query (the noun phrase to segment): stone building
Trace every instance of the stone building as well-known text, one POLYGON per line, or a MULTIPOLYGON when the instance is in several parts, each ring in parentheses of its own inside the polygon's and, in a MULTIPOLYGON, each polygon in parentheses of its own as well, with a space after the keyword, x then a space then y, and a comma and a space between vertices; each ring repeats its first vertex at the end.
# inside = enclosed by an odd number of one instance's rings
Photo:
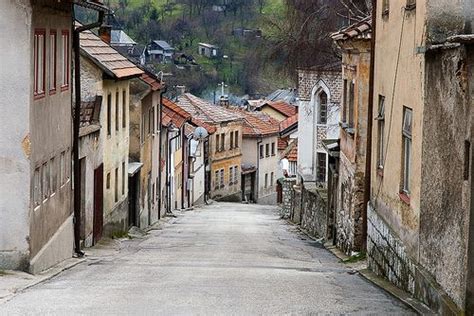
POLYGON ((116 231, 126 231, 130 225, 134 224, 135 214, 133 208, 129 208, 128 201, 129 150, 130 139, 129 134, 129 105, 130 93, 129 88, 131 79, 141 76, 143 71, 130 62, 107 43, 110 38, 106 32, 99 32, 105 36, 103 40, 90 31, 80 33, 81 63, 81 97, 84 102, 88 102, 102 96, 102 103, 100 113, 100 122, 101 130, 99 142, 103 152, 102 156, 103 162, 103 214, 104 234, 109 235, 116 231))
POLYGON ((366 206, 364 202, 365 180, 368 121, 369 84, 371 49, 371 17, 345 28, 331 35, 333 39, 342 51, 342 74, 343 86, 341 110, 341 121, 339 161, 338 173, 337 201, 335 218, 336 224, 335 230, 337 246, 349 255, 354 251, 361 251, 365 245, 366 234, 364 226, 366 206))
MULTIPOLYGON (((1 108, 0 171, 0 269, 20 269, 36 273, 72 256, 74 239, 73 229, 71 172, 72 134, 72 90, 71 72, 72 68, 73 1, 60 1, 53 0, 27 1, 1 1, 0 6, 0 18, 3 33, 0 54, 2 58, 2 69, 0 73, 1 108)), ((74 1, 78 5, 100 6, 84 1, 74 1)))
POLYGON ((323 140, 328 139, 335 139, 339 138, 339 113, 342 90, 341 67, 339 62, 321 67, 316 67, 311 69, 299 70, 298 75, 299 86, 298 93, 299 98, 298 115, 298 176, 305 181, 319 182, 324 185, 327 178, 327 166, 328 160, 327 153, 323 146, 323 140))
POLYGON ((130 85, 129 132, 130 137, 129 148, 129 206, 132 217, 129 221, 130 224, 143 228, 153 224, 161 218, 159 210, 160 187, 159 184, 159 170, 160 164, 159 159, 155 159, 159 157, 160 139, 160 126, 161 94, 164 88, 159 79, 147 71, 142 76, 131 81, 130 85))
POLYGON ((385 1, 379 0, 376 15, 374 102, 372 138, 371 198, 368 207, 368 235, 367 248, 370 268, 422 301, 439 314, 459 314, 463 311, 471 315, 474 311, 474 237, 472 193, 472 98, 473 35, 466 35, 472 24, 472 5, 470 1, 433 0, 428 2, 399 0, 385 1))
POLYGON ((210 181, 210 197, 214 199, 228 201, 241 201, 241 173, 242 151, 242 118, 232 111, 223 106, 214 105, 189 93, 186 93, 178 97, 178 105, 193 117, 215 128, 216 132, 209 138, 209 172, 208 177, 210 181))

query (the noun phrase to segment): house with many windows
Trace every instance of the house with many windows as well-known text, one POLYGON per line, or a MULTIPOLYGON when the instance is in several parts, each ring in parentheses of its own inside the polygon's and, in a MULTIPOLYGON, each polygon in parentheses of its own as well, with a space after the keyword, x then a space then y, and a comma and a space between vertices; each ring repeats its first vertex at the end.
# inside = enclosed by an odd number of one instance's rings
MULTIPOLYGON (((72 256, 74 240, 73 228, 71 170, 72 136, 72 93, 71 68, 73 1, 4 1, 0 5, 0 17, 4 34, 2 40, 4 44, 0 49, 3 65, 0 74, 2 100, 0 104, 2 111, 0 122, 2 136, 0 140, 0 248, 0 269, 19 269, 37 273, 54 265, 72 256), (15 43, 17 49, 12 49, 11 43, 15 43)), ((78 5, 100 6, 84 1, 74 1, 78 5)))
MULTIPOLYGON (((138 218, 133 207, 129 208, 128 195, 129 174, 133 175, 136 171, 136 165, 129 165, 129 154, 130 136, 129 116, 130 84, 131 80, 142 75, 143 71, 113 49, 107 41, 111 40, 106 28, 98 32, 103 35, 102 39, 90 31, 80 32, 81 64, 81 97, 84 102, 88 102, 100 96, 102 100, 100 111, 100 123, 101 129, 99 141, 102 149, 103 164, 99 167, 85 165, 85 173, 93 172, 88 168, 94 168, 94 173, 97 172, 97 181, 102 181, 103 193, 102 210, 97 210, 100 214, 95 214, 94 217, 102 218, 104 234, 108 235, 114 232, 127 230, 130 225, 137 225, 138 218), (102 179, 98 174, 102 169, 102 179)), ((94 197, 88 195, 84 199, 91 199, 94 197)))
POLYGON ((239 115, 223 106, 214 105, 189 93, 186 93, 178 97, 177 105, 192 115, 192 117, 211 126, 217 130, 214 133, 209 139, 209 168, 210 198, 228 201, 241 201, 241 174, 242 152, 242 119, 239 115))

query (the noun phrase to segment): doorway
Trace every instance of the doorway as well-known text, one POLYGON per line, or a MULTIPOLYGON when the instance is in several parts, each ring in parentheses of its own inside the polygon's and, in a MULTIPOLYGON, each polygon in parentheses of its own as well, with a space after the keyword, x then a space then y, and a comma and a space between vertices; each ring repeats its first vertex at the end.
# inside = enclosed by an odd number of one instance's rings
POLYGON ((138 228, 137 217, 137 211, 138 195, 139 177, 139 173, 135 173, 135 174, 129 176, 129 181, 128 185, 129 189, 129 204, 128 225, 129 227, 133 226, 137 226, 138 228))
POLYGON ((93 244, 95 244, 99 241, 102 236, 103 230, 103 171, 103 164, 98 167, 98 168, 94 170, 94 198, 93 233, 93 244))

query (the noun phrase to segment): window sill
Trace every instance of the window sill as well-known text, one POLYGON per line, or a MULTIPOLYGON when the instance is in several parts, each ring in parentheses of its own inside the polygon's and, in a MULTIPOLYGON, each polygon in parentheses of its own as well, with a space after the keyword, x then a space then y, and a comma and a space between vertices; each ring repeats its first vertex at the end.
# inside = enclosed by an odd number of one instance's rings
POLYGON ((61 91, 64 92, 62 91, 67 91, 69 89, 69 85, 64 85, 66 86, 61 86, 61 91))
POLYGON ((49 91, 49 95, 55 95, 57 91, 55 90, 57 89, 52 89, 49 91))
POLYGON ((43 93, 35 94, 34 95, 34 100, 38 100, 44 98, 45 96, 45 92, 41 92, 43 93))
POLYGON ((410 204, 410 197, 404 192, 400 192, 399 195, 400 200, 404 203, 409 206, 410 204))

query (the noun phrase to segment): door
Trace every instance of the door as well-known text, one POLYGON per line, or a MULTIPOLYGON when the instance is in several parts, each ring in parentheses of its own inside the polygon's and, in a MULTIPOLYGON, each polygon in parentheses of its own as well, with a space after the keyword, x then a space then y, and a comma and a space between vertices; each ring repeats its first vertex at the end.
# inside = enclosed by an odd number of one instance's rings
POLYGON ((132 176, 129 177, 129 208, 128 221, 129 227, 132 226, 137 226, 138 228, 137 217, 137 213, 138 191, 138 187, 139 183, 138 179, 139 177, 139 173, 137 173, 132 176))
POLYGON ((94 171, 94 205, 93 228, 93 244, 95 244, 99 241, 102 236, 103 228, 103 165, 101 165, 96 169, 94 171))

